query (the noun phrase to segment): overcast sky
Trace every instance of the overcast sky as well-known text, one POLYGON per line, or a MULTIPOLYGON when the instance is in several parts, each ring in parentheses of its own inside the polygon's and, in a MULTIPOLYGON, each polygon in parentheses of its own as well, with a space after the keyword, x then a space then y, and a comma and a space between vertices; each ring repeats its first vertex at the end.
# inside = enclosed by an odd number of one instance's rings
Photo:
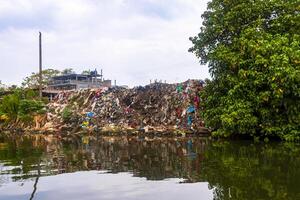
POLYGON ((117 84, 131 86, 148 84, 151 79, 165 80, 169 82, 183 81, 192 78, 203 79, 209 77, 208 68, 199 64, 198 59, 187 49, 193 45, 187 38, 194 36, 199 32, 202 21, 201 14, 205 11, 208 0, 0 0, 0 80, 7 84, 20 84, 23 78, 38 70, 38 31, 43 32, 43 67, 57 69, 72 68, 79 73, 86 69, 103 69, 105 79, 117 79, 117 84))

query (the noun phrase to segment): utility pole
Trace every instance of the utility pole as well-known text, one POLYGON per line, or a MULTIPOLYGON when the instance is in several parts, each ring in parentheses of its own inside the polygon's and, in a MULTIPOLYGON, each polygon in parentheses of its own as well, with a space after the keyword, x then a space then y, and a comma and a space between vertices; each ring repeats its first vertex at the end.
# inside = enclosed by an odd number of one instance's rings
POLYGON ((42 88, 43 90, 42 85, 42 35, 40 31, 39 34, 39 96, 41 100, 42 98, 42 88))

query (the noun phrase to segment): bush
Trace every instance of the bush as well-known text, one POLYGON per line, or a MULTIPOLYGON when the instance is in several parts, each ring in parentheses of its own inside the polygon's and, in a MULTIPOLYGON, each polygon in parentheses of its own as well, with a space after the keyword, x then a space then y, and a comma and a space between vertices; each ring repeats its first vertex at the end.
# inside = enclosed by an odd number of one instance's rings
POLYGON ((20 101, 18 114, 21 115, 23 115, 33 113, 38 113, 42 112, 42 110, 44 107, 44 105, 42 101, 30 100, 25 99, 20 101))
POLYGON ((1 102, 0 108, 1 112, 2 113, 7 115, 9 119, 13 119, 12 120, 17 118, 19 110, 20 99, 19 99, 18 95, 14 94, 10 95, 4 96, 1 102))
POLYGON ((32 93, 28 93, 24 92, 21 90, 15 90, 14 94, 11 94, 4 96, 0 103, 0 114, 1 118, 6 120, 11 121, 18 119, 22 121, 27 122, 32 121, 34 113, 35 114, 39 114, 43 113, 44 103, 41 101, 33 99, 35 97, 32 93), (32 99, 27 99, 27 98, 31 98, 32 99))
POLYGON ((69 107, 65 107, 63 110, 61 115, 64 122, 69 122, 71 120, 72 112, 70 108, 69 107))

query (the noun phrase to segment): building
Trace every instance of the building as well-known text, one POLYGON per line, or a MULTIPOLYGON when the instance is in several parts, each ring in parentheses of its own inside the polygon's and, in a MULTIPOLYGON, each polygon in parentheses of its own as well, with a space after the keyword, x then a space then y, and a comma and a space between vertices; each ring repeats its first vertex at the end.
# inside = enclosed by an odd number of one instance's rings
POLYGON ((111 80, 103 80, 102 69, 100 74, 99 75, 96 69, 88 74, 67 74, 53 77, 49 82, 46 90, 49 91, 63 91, 70 90, 89 89, 105 87, 111 87, 111 80))

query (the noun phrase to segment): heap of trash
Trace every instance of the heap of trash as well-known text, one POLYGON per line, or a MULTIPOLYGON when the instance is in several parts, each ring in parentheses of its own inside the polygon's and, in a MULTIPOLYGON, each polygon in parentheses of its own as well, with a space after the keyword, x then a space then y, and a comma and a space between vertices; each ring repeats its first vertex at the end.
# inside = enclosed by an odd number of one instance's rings
POLYGON ((143 87, 141 86, 130 89, 119 87, 92 89, 64 92, 59 93, 48 105, 47 122, 44 127, 50 129, 64 129, 75 132, 80 130, 109 132, 126 131, 159 132, 182 132, 207 133, 207 129, 204 128, 204 123, 200 116, 201 114, 199 110, 201 102, 199 93, 203 88, 204 82, 199 80, 189 80, 185 82, 176 84, 154 83, 143 87))

